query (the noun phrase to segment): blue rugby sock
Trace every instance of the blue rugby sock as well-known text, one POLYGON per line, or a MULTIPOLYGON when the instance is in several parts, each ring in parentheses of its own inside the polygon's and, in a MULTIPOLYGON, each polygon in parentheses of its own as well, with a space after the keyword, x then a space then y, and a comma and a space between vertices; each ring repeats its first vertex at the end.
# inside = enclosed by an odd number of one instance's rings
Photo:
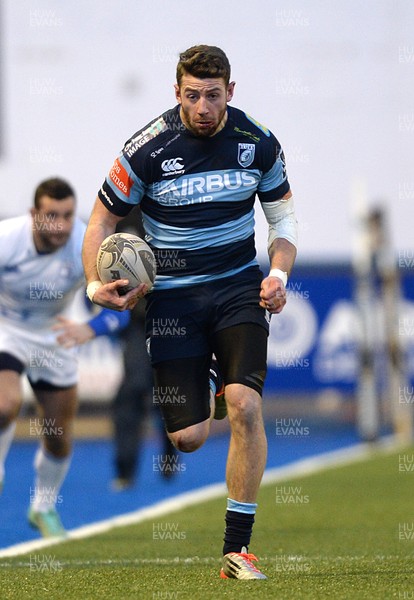
POLYGON ((255 513, 257 506, 255 503, 244 503, 228 498, 227 503, 227 510, 225 518, 226 525, 224 537, 223 555, 232 552, 247 552, 251 537, 255 513))

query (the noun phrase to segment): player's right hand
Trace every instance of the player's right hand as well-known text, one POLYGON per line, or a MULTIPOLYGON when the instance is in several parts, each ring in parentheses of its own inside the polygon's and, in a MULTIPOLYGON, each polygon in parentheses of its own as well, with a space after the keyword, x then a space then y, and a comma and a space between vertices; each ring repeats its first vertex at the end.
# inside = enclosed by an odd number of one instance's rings
POLYGON ((141 283, 140 285, 125 293, 123 291, 129 282, 127 279, 121 279, 110 283, 104 284, 99 288, 96 291, 93 296, 93 303, 114 310, 120 311, 133 309, 139 300, 144 297, 148 290, 148 286, 144 283, 141 283))

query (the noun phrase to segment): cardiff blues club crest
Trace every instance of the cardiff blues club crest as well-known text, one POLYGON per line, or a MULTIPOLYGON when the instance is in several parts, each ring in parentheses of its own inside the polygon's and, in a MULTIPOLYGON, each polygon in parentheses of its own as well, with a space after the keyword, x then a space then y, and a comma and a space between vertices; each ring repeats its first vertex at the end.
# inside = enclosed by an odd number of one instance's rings
POLYGON ((238 161, 241 166, 245 168, 250 166, 254 160, 255 152, 255 145, 246 143, 238 143, 238 161))

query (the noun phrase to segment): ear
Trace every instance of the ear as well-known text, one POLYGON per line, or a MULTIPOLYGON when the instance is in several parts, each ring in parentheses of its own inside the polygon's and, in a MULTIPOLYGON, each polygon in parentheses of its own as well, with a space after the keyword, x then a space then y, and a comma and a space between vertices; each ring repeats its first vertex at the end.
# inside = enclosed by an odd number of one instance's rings
POLYGON ((181 104, 181 98, 180 89, 178 84, 174 84, 175 96, 178 103, 181 104))
POLYGON ((236 86, 236 82, 230 82, 227 88, 227 102, 231 101, 232 97, 233 99, 235 84, 236 86))

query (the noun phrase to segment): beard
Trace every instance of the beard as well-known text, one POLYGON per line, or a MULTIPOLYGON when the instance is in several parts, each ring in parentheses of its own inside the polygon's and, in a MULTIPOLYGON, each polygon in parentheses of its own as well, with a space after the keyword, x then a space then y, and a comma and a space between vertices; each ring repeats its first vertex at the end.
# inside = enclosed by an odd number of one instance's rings
POLYGON ((185 126, 195 135, 199 137, 212 137, 217 131, 223 120, 223 119, 227 112, 226 106, 222 111, 220 111, 216 117, 203 119, 199 118, 196 120, 192 118, 188 110, 181 106, 181 115, 185 126))
POLYGON ((58 250, 65 245, 68 240, 70 236, 70 233, 56 233, 52 234, 44 232, 37 232, 36 240, 35 244, 38 249, 39 250, 44 253, 52 253, 58 250))

